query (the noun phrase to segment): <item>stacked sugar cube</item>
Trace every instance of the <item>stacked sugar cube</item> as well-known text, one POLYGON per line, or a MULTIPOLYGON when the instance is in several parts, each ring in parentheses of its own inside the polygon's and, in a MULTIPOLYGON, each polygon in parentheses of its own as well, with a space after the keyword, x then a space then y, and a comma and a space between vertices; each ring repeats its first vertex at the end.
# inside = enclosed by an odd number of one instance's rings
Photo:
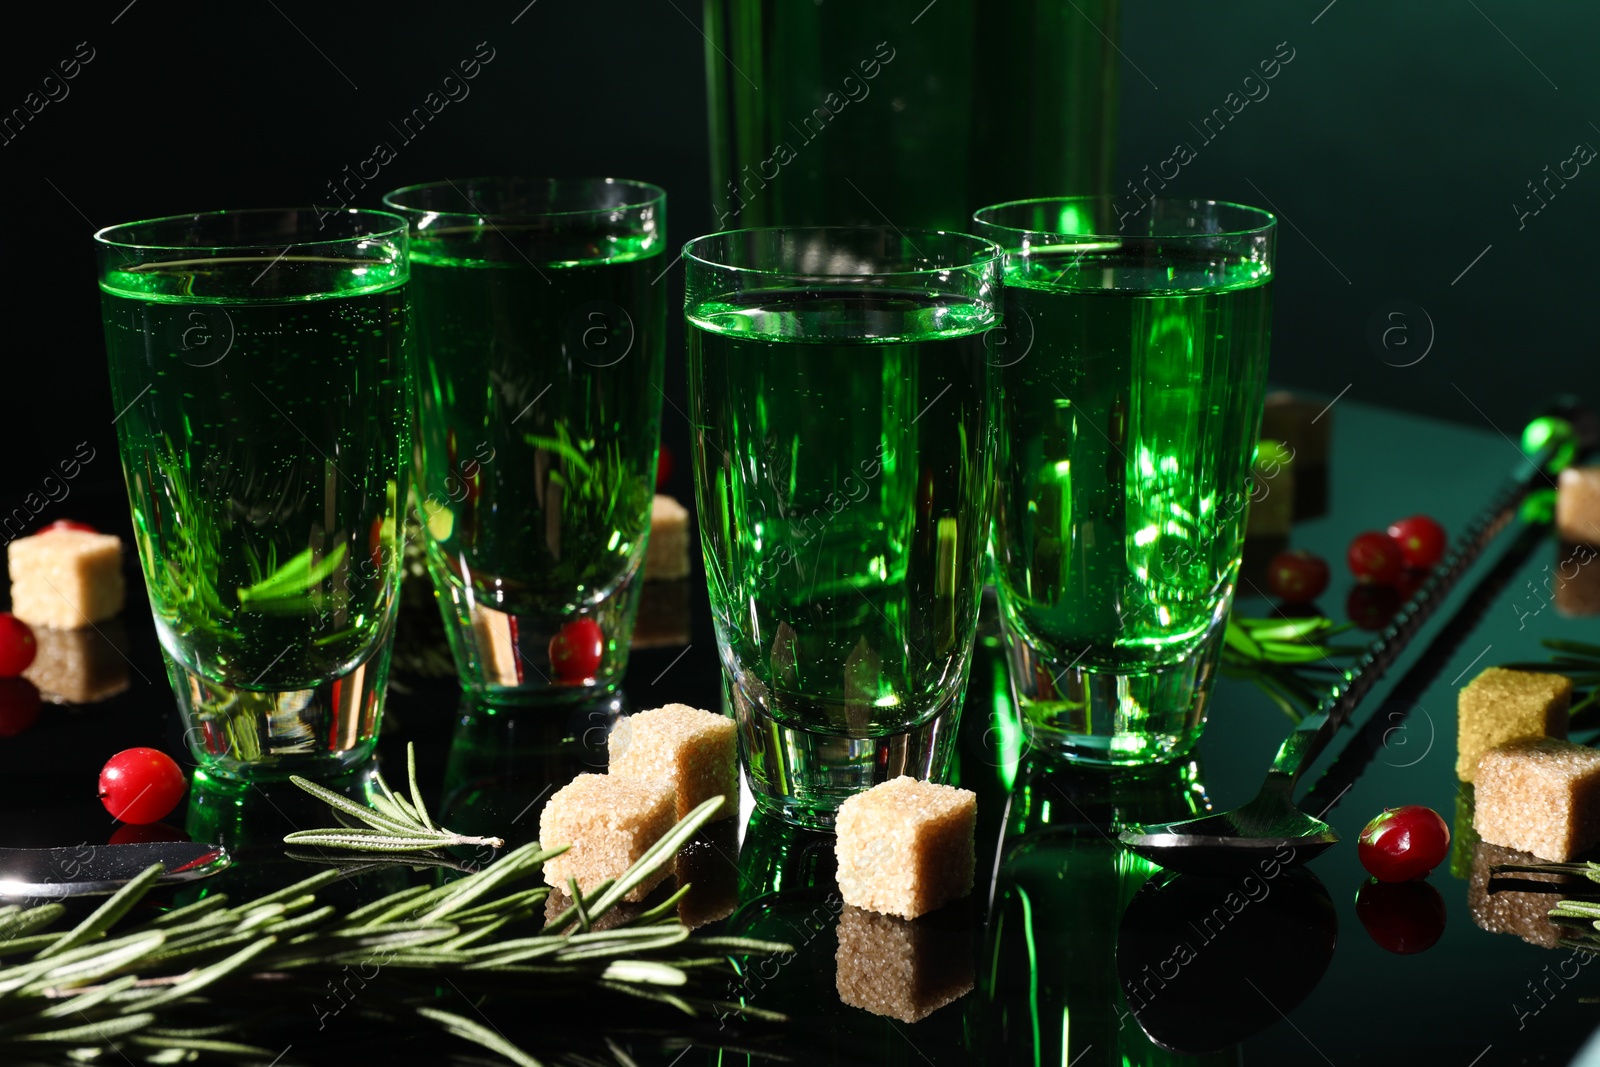
MULTIPOLYGON (((612 731, 608 774, 583 774, 552 796, 540 816, 540 840, 547 845, 571 844, 568 851, 544 864, 546 882, 564 888, 571 877, 585 895, 605 880, 618 878, 684 816, 711 797, 723 797, 723 804, 714 818, 725 818, 735 811, 738 792, 738 772, 734 723, 727 717, 681 705, 669 705, 627 717, 612 731)), ((630 901, 643 900, 673 869, 665 866, 623 898, 630 901)))
POLYGON ((13 615, 30 625, 60 629, 86 627, 116 615, 124 607, 125 587, 122 572, 120 539, 112 535, 77 529, 50 529, 11 541, 7 550, 13 615))
POLYGON ((1566 741, 1572 685, 1570 679, 1559 675, 1491 668, 1483 672, 1459 693, 1457 777, 1475 784, 1474 828, 1484 843, 1527 852, 1547 860, 1566 861, 1600 842, 1600 751, 1566 741))

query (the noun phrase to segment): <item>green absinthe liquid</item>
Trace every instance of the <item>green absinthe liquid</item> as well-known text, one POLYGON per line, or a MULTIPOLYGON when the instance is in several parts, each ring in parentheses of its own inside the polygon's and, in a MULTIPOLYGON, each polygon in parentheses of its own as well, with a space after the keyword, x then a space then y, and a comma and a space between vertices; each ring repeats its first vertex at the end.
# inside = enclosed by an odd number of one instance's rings
MULTIPOLYGON (((427 518, 429 559, 464 676, 493 684, 493 670, 478 661, 493 654, 475 645, 473 613, 482 607, 512 616, 521 625, 520 642, 538 653, 526 681, 553 674, 543 649, 563 622, 580 614, 595 614, 607 641, 600 679, 621 675, 650 520, 662 396, 666 286, 650 284, 661 269, 660 242, 628 237, 597 243, 592 259, 555 262, 501 243, 493 258, 446 254, 461 232, 424 232, 412 242, 412 283, 418 340, 422 471, 417 490, 427 518)), ((507 243, 525 237, 503 224, 507 243)), ((497 684, 513 687, 516 679, 504 673, 497 684)))
POLYGON ((307 720, 316 710, 228 697, 207 743, 212 753, 250 762, 267 746, 276 752, 349 747, 372 723, 374 702, 351 705, 356 691, 381 693, 398 584, 397 526, 409 476, 411 390, 406 365, 406 296, 403 266, 291 254, 154 263, 110 273, 102 283, 104 321, 121 453, 142 564, 162 646, 171 661, 198 679, 196 688, 174 671, 181 699, 189 689, 271 694, 305 690, 343 678, 376 656, 371 669, 346 687, 344 722, 307 720), (308 286, 290 280, 303 273, 316 276, 318 296, 299 296, 308 286))
POLYGON ((942 775, 953 732, 953 708, 964 685, 976 619, 992 487, 992 372, 985 332, 996 322, 993 308, 960 299, 863 287, 859 290, 767 290, 707 301, 689 309, 689 382, 697 420, 696 483, 711 602, 729 689, 756 796, 806 822, 827 822, 842 799, 886 777, 942 775))
POLYGON ((1157 680, 1168 667, 1201 670, 1230 601, 1241 552, 1250 471, 1262 410, 1270 320, 1270 275, 1256 263, 1211 261, 1150 266, 1119 260, 1115 252, 1045 251, 1011 259, 1006 278, 1002 448, 1006 451, 995 530, 996 566, 1006 623, 1036 659, 1017 671, 1020 692, 1036 727, 1098 737, 1112 762, 1178 755, 1198 735, 1203 702, 1183 690, 1204 687, 1198 675, 1165 690, 1157 680), (1082 694, 1058 692, 1051 682, 1071 665, 1083 676, 1148 678, 1110 702, 1111 716, 1082 694))

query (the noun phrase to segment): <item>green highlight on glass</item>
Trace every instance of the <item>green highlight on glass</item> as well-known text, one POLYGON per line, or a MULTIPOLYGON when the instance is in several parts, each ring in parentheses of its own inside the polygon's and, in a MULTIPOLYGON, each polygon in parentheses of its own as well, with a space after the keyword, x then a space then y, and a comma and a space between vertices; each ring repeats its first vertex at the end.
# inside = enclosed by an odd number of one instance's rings
POLYGON ((387 675, 400 576, 397 540, 410 475, 412 384, 407 360, 407 241, 403 219, 384 212, 352 211, 321 217, 313 210, 202 213, 110 227, 97 234, 102 309, 121 458, 130 497, 137 547, 168 672, 184 716, 187 742, 204 771, 235 779, 330 774, 364 760, 375 746, 387 675))
POLYGON ((420 438, 417 495, 430 570, 463 687, 473 692, 513 701, 582 700, 616 688, 625 669, 637 608, 654 491, 665 351, 666 286, 654 284, 664 267, 666 197, 660 188, 631 180, 490 178, 447 181, 397 190, 384 201, 410 221, 420 438))
POLYGON ((704 237, 686 245, 688 367, 697 497, 712 611, 723 662, 726 698, 740 725, 741 754, 758 805, 791 822, 825 827, 844 798, 898 774, 941 780, 947 769, 976 626, 992 499, 996 376, 988 337, 998 321, 998 262, 990 242, 958 234, 873 228, 806 228, 741 231, 704 237))
POLYGON ((1110 198, 1058 198, 998 204, 975 213, 977 228, 1005 249, 1005 344, 996 348, 1003 378, 998 493, 993 542, 997 586, 1011 649, 1013 684, 1031 740, 1046 749, 1089 762, 1132 765, 1170 760, 1189 752, 1201 732, 1243 544, 1251 465, 1260 431, 1268 357, 1275 221, 1267 212, 1235 205, 1173 198, 1124 203, 1110 198))

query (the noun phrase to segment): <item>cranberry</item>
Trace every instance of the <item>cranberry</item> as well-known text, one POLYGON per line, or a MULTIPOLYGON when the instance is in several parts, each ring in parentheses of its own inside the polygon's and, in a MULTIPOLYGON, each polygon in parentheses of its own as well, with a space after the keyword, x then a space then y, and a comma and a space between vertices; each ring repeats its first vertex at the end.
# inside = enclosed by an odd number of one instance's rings
POLYGON ((1444 859, 1448 852, 1450 833, 1446 822, 1432 809, 1418 805, 1408 805, 1385 811, 1367 824, 1359 838, 1358 853, 1361 862, 1368 872, 1382 882, 1400 882, 1423 878, 1444 859))
POLYGON ((100 774, 98 795, 113 817, 125 823, 146 824, 160 821, 174 809, 186 789, 186 779, 179 765, 164 753, 147 747, 135 747, 117 753, 106 764, 100 774))
POLYGON ((1425 515, 1417 515, 1392 523, 1386 531, 1399 545, 1406 566, 1427 571, 1437 565, 1444 555, 1447 545, 1447 536, 1443 527, 1435 520, 1425 515))
POLYGON ((40 534, 61 531, 78 531, 94 533, 99 532, 96 528, 88 524, 68 519, 57 519, 36 532, 40 534))
POLYGON ((674 466, 672 454, 668 446, 663 443, 659 448, 655 482, 657 491, 662 489, 670 479, 674 466))
POLYGON ((580 618, 567 622, 550 641, 548 650, 553 669, 559 680, 566 683, 582 683, 594 677, 598 671, 604 652, 604 634, 598 623, 589 618, 580 618))
POLYGON ((1269 590, 1283 602, 1293 604, 1309 603, 1326 590, 1330 579, 1330 568, 1322 558, 1304 550, 1292 550, 1277 553, 1269 563, 1267 577, 1269 590))
POLYGON ((0 613, 0 678, 14 678, 22 674, 35 659, 37 652, 37 642, 32 630, 26 623, 9 613, 0 613))
POLYGON ((41 698, 39 690, 26 678, 0 679, 0 738, 15 736, 25 731, 37 721, 41 710, 41 698))
POLYGON ((1393 585, 1401 577, 1404 567, 1404 558, 1401 546, 1389 534, 1376 531, 1367 531, 1356 536, 1351 542, 1347 551, 1347 561, 1350 569, 1359 582, 1368 584, 1393 585))
POLYGON ((1356 913, 1369 935, 1381 947, 1395 954, 1415 954, 1432 947, 1442 936, 1446 923, 1446 909, 1443 899, 1435 887, 1426 882, 1382 882, 1372 878, 1361 886, 1356 899, 1356 913))

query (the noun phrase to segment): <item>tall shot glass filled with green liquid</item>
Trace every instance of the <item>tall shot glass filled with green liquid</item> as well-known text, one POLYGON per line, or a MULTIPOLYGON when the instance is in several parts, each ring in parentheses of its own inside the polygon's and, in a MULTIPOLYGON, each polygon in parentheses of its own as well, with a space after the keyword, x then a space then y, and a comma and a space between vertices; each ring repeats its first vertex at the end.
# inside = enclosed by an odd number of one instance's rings
POLYGON ((688 368, 697 499, 711 603, 728 701, 739 724, 740 752, 758 805, 791 822, 825 827, 848 796, 899 775, 939 780, 947 773, 977 620, 993 490, 995 372, 988 337, 998 321, 999 264, 992 243, 960 234, 883 228, 799 228, 739 231, 703 237, 685 246, 688 368))
POLYGON ((528 702, 587 699, 617 687, 625 670, 640 591, 655 482, 665 349, 666 285, 654 284, 664 267, 666 193, 656 186, 621 179, 452 179, 391 192, 384 202, 410 220, 419 395, 419 499, 428 563, 463 687, 495 699, 528 702))
POLYGON ((1058 198, 1007 203, 978 210, 975 225, 1004 249, 1006 345, 999 347, 1003 386, 997 507, 993 543, 999 596, 1010 645, 1013 685, 1030 739, 1045 749, 1097 764, 1143 764, 1181 757, 1199 737, 1240 562, 1251 468, 1262 415, 1268 352, 1276 220, 1265 211, 1223 203, 1174 199, 1058 198))
POLYGON ((412 383, 407 357, 407 241, 404 220, 385 212, 276 210, 198 214, 115 226, 97 233, 100 287, 117 431, 139 555, 162 649, 184 719, 188 743, 203 771, 234 778, 329 775, 365 759, 375 747, 387 678, 400 575, 397 543, 410 472, 412 383))

